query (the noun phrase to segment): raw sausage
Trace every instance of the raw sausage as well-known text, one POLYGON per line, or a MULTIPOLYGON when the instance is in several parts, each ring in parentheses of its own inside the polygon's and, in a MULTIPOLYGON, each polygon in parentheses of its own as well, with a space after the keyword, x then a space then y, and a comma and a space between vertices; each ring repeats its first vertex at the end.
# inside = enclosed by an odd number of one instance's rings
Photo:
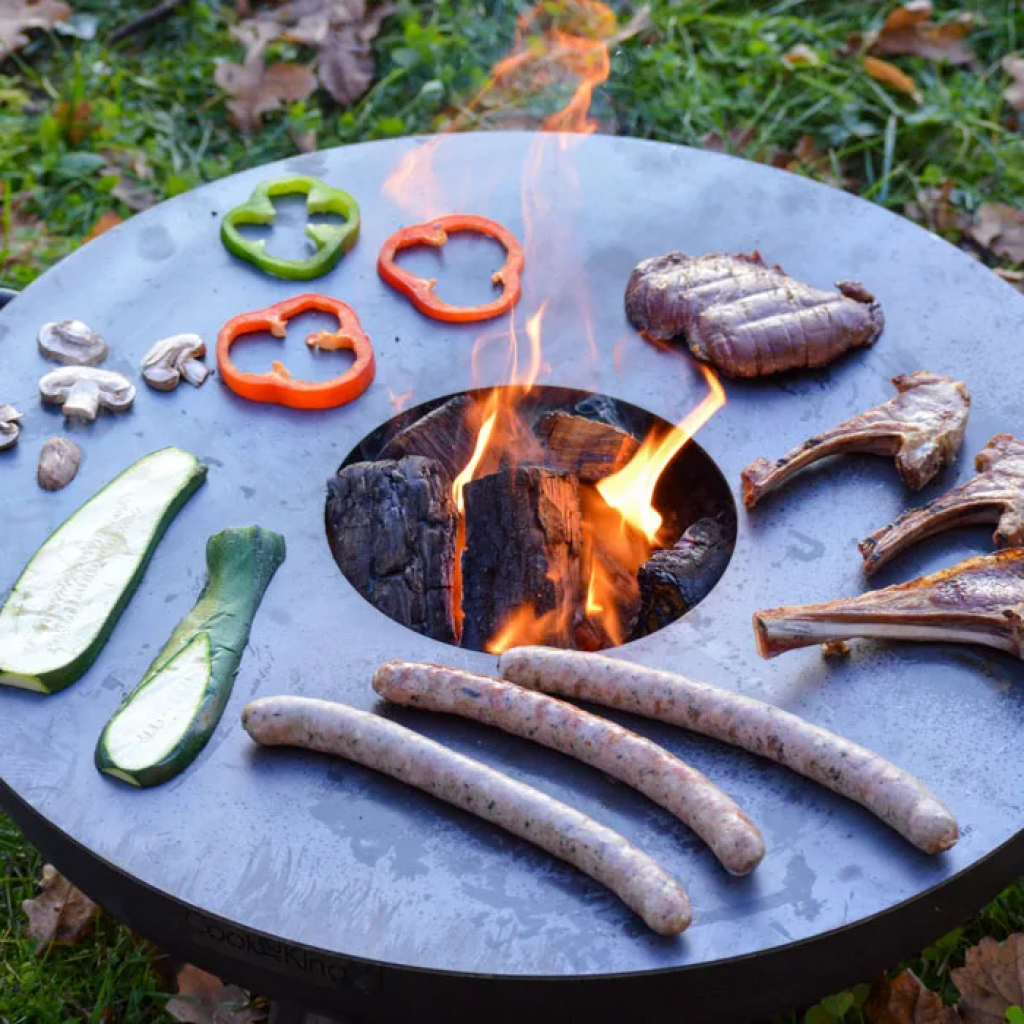
POLYGON ((388 775, 491 822, 565 860, 608 887, 660 935, 676 935, 690 925, 691 911, 686 891, 660 865, 620 835, 570 807, 491 768, 386 719, 340 704, 307 698, 286 696, 259 699, 243 708, 242 725, 258 744, 295 746, 338 755, 388 775))
POLYGON ((393 661, 380 667, 373 677, 374 690, 390 702, 460 715, 554 748, 623 781, 667 809, 695 831, 709 845, 724 867, 735 875, 748 874, 764 856, 764 844, 758 829, 730 798, 701 773, 651 741, 612 722, 560 700, 500 680, 438 665, 393 661))
POLYGON ((648 717, 656 718, 717 739, 780 763, 840 794, 861 804, 926 853, 937 853, 952 848, 958 837, 957 822, 948 809, 917 779, 867 749, 774 706, 678 675, 598 655, 534 647, 513 649, 501 655, 499 664, 502 677, 532 689, 590 701, 648 717))

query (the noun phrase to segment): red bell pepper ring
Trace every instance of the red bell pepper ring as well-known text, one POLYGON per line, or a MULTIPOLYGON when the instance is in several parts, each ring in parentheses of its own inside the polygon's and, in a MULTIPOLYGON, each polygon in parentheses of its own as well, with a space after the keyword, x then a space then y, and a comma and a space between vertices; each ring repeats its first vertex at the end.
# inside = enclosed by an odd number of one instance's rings
POLYGON ((525 262, 523 249, 513 234, 496 222, 481 216, 466 214, 451 214, 397 231, 385 241, 378 258, 378 271, 381 278, 398 291, 408 297, 419 311, 434 319, 456 323, 481 321, 493 318, 510 310, 521 297, 521 276, 525 262), (496 239, 506 248, 507 256, 505 265, 492 275, 492 281, 503 286, 503 295, 489 303, 472 307, 454 306, 438 298, 434 292, 436 280, 419 277, 398 266, 394 260, 398 252, 415 245, 443 246, 452 232, 477 232, 496 239))
POLYGON ((341 300, 314 293, 307 293, 288 299, 262 310, 241 314, 228 321, 221 329, 217 337, 216 355, 221 377, 225 384, 238 395, 249 400, 300 409, 328 409, 351 402, 368 388, 375 376, 375 358, 372 345, 352 308, 341 300), (231 361, 230 350, 240 337, 265 329, 278 338, 285 338, 288 321, 309 309, 333 314, 340 324, 336 331, 318 331, 306 337, 308 347, 326 351, 349 350, 355 354, 355 362, 343 376, 320 382, 296 380, 281 362, 275 360, 270 371, 263 373, 246 373, 239 370, 231 361))

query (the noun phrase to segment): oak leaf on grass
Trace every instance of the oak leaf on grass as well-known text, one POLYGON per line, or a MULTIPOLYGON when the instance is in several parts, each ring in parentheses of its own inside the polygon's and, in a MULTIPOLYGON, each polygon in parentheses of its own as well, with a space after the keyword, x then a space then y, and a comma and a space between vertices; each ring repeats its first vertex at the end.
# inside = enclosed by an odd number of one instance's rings
POLYGON ((222 63, 214 70, 214 79, 217 85, 231 97, 227 104, 232 122, 245 132, 250 132, 259 125, 262 114, 279 108, 284 104, 306 99, 316 88, 317 80, 308 67, 297 64, 279 61, 267 67, 263 55, 270 42, 280 34, 280 26, 272 22, 261 20, 245 22, 231 30, 233 35, 247 46, 247 51, 242 64, 222 63))
POLYGON ((364 0, 295 0, 289 10, 294 22, 286 30, 285 37, 291 41, 318 47, 317 65, 320 82, 335 101, 344 106, 351 106, 368 90, 376 70, 370 43, 378 36, 383 21, 397 10, 395 3, 383 2, 372 6, 364 0))
POLYGON ((992 253, 1017 263, 1024 263, 1024 210, 1002 203, 983 203, 976 212, 973 225, 969 228, 968 233, 975 242, 992 253))
POLYGON ((166 1011, 176 1020, 185 1024, 254 1024, 267 1020, 267 1011, 250 1007, 250 999, 247 993, 237 986, 225 986, 220 979, 191 965, 184 965, 178 973, 176 979, 178 994, 166 1003, 166 1011))
POLYGON ((0 0, 0 60, 29 43, 28 31, 50 29, 58 22, 68 19, 72 12, 70 7, 61 0, 0 0))
POLYGON ((948 21, 938 24, 932 20, 933 8, 930 0, 911 0, 889 13, 881 29, 851 37, 847 45, 878 56, 915 56, 934 61, 958 65, 973 64, 977 58, 966 40, 974 24, 973 16, 966 12, 958 14, 948 21))
POLYGON ((966 951, 965 966, 951 971, 952 980, 961 994, 960 1008, 964 1024, 1004 1024, 1008 1008, 1024 1006, 1024 933, 1016 933, 1001 944, 990 937, 983 938, 979 944, 966 951))
POLYGON ((912 971, 906 969, 891 981, 885 974, 875 981, 865 1007, 865 1014, 869 1024, 959 1024, 960 1017, 954 1008, 944 1006, 941 997, 936 993, 926 988, 912 971))
POLYGON ((41 952, 53 944, 76 946, 91 934, 100 909, 97 905, 59 873, 52 865, 47 864, 43 866, 40 884, 42 891, 38 897, 22 902, 22 908, 28 918, 28 935, 36 941, 36 951, 41 952))

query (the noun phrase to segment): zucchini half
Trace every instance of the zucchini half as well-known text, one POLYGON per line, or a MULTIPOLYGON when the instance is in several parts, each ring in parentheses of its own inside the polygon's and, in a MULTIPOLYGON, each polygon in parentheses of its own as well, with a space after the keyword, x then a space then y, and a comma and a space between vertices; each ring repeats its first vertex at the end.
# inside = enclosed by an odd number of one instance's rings
POLYGON ((95 759, 98 770, 134 785, 147 788, 169 780, 189 765, 208 742, 227 704, 253 622, 269 582, 286 557, 284 537, 256 526, 227 529, 210 537, 207 547, 207 581, 195 606, 181 621, 139 684, 106 725, 97 744, 95 759))
POLYGON ((95 660, 140 581, 158 543, 172 519, 206 478, 207 469, 194 456, 173 446, 153 453, 133 464, 70 516, 42 545, 29 562, 0 610, 0 683, 49 694, 61 690, 79 678, 95 660))

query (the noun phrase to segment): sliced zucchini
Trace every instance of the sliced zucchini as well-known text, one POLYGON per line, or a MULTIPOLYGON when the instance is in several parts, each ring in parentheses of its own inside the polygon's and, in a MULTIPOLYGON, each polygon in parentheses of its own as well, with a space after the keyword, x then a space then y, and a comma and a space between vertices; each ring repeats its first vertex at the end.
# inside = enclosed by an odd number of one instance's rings
POLYGON ((207 547, 207 581, 197 603, 176 629, 139 684, 105 726, 96 748, 96 764, 99 770, 136 786, 149 787, 165 782, 187 767, 207 743, 223 713, 248 639, 254 618, 269 583, 286 556, 283 536, 255 526, 227 529, 210 537, 207 547))
POLYGON ((78 509, 45 541, 29 562, 0 611, 0 683, 46 693, 59 691, 79 678, 95 660, 140 581, 155 548, 172 519, 206 478, 207 469, 193 455, 176 448, 166 448, 140 459, 78 509))

